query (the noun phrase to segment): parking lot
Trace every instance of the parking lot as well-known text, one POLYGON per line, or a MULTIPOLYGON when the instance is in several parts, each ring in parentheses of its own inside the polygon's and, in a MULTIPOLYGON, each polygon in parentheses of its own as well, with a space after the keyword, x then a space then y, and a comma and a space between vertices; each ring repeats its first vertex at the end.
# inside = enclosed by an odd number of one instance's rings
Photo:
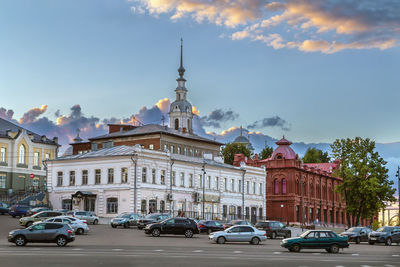
POLYGON ((254 246, 247 243, 237 244, 239 243, 219 245, 209 242, 207 235, 203 234, 188 239, 182 236, 163 236, 156 238, 145 235, 143 231, 132 227, 128 229, 119 228, 114 229, 107 225, 90 225, 90 231, 88 235, 76 236, 76 240, 65 247, 60 248, 53 244, 29 244, 25 247, 17 247, 6 240, 9 231, 19 228, 18 219, 0 215, 0 262, 7 262, 7 266, 21 266, 25 264, 32 266, 56 265, 115 266, 127 265, 132 266, 157 266, 161 265, 170 266, 250 266, 259 266, 263 265, 276 266, 400 266, 400 245, 395 245, 388 247, 381 245, 372 246, 365 243, 357 245, 352 243, 349 249, 345 249, 338 254, 327 253, 323 250, 304 250, 299 253, 291 253, 279 246, 280 239, 273 240, 269 239, 260 245, 254 246))

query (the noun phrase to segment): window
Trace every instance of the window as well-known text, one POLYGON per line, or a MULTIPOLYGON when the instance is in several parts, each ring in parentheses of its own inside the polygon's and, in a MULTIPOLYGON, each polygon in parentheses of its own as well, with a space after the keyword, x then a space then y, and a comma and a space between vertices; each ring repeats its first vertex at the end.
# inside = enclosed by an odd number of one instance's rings
POLYGON ((235 192, 234 179, 231 179, 231 192, 235 192))
POLYGON ((152 183, 155 184, 156 184, 156 169, 152 169, 152 183))
POLYGON ((190 156, 192 156, 193 158, 194 154, 193 149, 190 149, 190 156))
POLYGON ((128 168, 121 168, 121 183, 127 183, 128 181, 128 168))
POLYGON ((246 190, 247 194, 250 194, 250 182, 248 181, 246 181, 246 190))
POLYGON ((108 171, 108 184, 113 184, 114 182, 114 170, 113 168, 109 168, 108 171))
POLYGON ((214 186, 215 190, 219 190, 219 177, 215 177, 214 180, 215 178, 215 188, 214 186))
POLYGON ((179 119, 175 119, 175 130, 178 130, 179 128, 179 119))
POLYGON ((286 190, 287 185, 286 184, 286 179, 282 179, 282 194, 286 194, 287 191, 286 190))
POLYGON ((111 214, 115 214, 118 213, 118 199, 116 198, 107 198, 107 213, 111 214))
POLYGON ((48 160, 50 159, 50 154, 48 153, 45 154, 45 159, 48 160))
POLYGON ((98 150, 98 144, 96 143, 92 143, 91 146, 91 150, 95 151, 98 150))
POLYGON ((203 179, 201 178, 203 178, 201 174, 199 174, 198 177, 199 182, 198 183, 200 188, 204 187, 203 186, 203 179))
POLYGON ((189 174, 189 188, 193 188, 193 174, 189 174))
POLYGON ((96 169, 95 172, 95 184, 100 184, 101 182, 101 169, 96 169))
POLYGON ((255 196, 256 192, 256 184, 257 183, 253 182, 253 193, 255 196))
POLYGON ((2 147, 1 149, 0 147, 0 162, 6 162, 6 148, 2 147))
POLYGON ((145 183, 147 182, 147 168, 143 167, 145 168, 142 168, 142 182, 145 183))
POLYGON ((88 183, 88 170, 82 170, 82 185, 87 185, 88 183))
POLYGON ((57 186, 62 186, 63 184, 63 172, 57 172, 57 186))
POLYGON ((150 144, 149 147, 150 150, 154 150, 154 144, 150 144))
POLYGON ((75 171, 70 171, 69 174, 69 184, 70 186, 74 186, 75 184, 75 171))
POLYGON ((162 200, 160 202, 160 211, 163 212, 165 211, 165 202, 166 201, 162 200))
POLYGON ((228 189, 227 178, 224 178, 224 191, 228 191, 228 189))
POLYGON ((175 153, 175 148, 172 144, 171 147, 171 151, 169 152, 174 153, 175 153))
POLYGON ((185 186, 185 177, 184 172, 181 172, 180 175, 180 186, 183 187, 185 186))
POLYGON ((207 188, 210 189, 211 189, 211 176, 207 176, 207 188))
POLYGON ((175 186, 176 184, 176 173, 174 170, 172 173, 172 185, 175 186))
POLYGON ((275 179, 274 182, 274 193, 275 195, 279 194, 279 183, 277 179, 275 179))
POLYGON ((20 145, 19 150, 19 159, 18 163, 21 164, 25 164, 25 147, 24 145, 20 145))
POLYGON ((102 148, 112 148, 113 146, 113 141, 107 141, 102 143, 102 148))
POLYGON ((4 174, 0 174, 0 187, 1 189, 5 189, 6 187, 6 175, 4 174))
POLYGON ((238 192, 242 192, 242 181, 240 180, 238 180, 238 192))
POLYGON ((261 182, 259 185, 259 194, 262 195, 263 195, 263 185, 261 182))
POLYGON ((168 145, 166 144, 164 144, 164 151, 167 151, 168 149, 168 145))
POLYGON ((178 146, 177 149, 177 154, 181 154, 181 147, 178 146))
POLYGON ((165 180, 166 172, 165 170, 161 170, 161 184, 165 185, 163 184, 165 184, 165 180))
POLYGON ((39 152, 34 152, 34 160, 33 165, 35 166, 39 166, 39 152))
POLYGON ((188 156, 188 150, 185 146, 184 151, 184 155, 187 156, 188 156))

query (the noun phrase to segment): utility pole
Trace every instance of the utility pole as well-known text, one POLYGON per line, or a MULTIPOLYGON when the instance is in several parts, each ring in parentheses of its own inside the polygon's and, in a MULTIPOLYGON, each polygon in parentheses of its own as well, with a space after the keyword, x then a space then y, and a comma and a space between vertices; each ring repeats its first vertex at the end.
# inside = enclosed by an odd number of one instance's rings
POLYGON ((399 207, 398 214, 398 224, 400 227, 400 166, 398 166, 398 169, 396 175, 398 179, 398 209, 399 207))
POLYGON ((303 231, 303 227, 304 215, 303 198, 303 175, 300 175, 300 192, 301 200, 300 198, 301 208, 301 216, 300 220, 301 226, 302 231, 303 231))
POLYGON ((172 206, 173 202, 172 195, 172 190, 173 182, 172 184, 173 175, 172 175, 173 173, 172 168, 174 164, 174 160, 172 158, 170 161, 170 191, 169 189, 170 193, 170 214, 172 218, 172 206))
POLYGON ((202 206, 202 216, 204 221, 205 218, 205 180, 206 174, 205 167, 206 163, 203 163, 202 169, 203 173, 203 189, 202 206))

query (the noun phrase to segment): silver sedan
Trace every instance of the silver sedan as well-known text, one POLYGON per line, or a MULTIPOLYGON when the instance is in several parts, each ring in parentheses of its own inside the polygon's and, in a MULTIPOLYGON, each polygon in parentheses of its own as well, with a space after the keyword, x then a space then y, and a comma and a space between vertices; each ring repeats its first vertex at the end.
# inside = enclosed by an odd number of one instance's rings
POLYGON ((250 244, 256 245, 263 241, 267 240, 266 231, 261 231, 251 226, 243 226, 237 225, 229 228, 223 231, 216 232, 209 234, 209 239, 219 244, 223 244, 226 242, 250 242, 250 244))

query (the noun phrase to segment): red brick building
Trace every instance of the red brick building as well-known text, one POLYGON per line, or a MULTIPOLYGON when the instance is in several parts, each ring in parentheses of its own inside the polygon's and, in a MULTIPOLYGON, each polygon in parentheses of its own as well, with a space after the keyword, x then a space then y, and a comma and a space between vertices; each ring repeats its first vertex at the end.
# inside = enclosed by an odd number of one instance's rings
MULTIPOLYGON (((276 142, 278 146, 269 159, 259 160, 257 154, 254 159, 247 159, 241 154, 235 155, 234 165, 239 166, 242 161, 249 165, 256 166, 265 166, 267 171, 266 182, 266 205, 267 209, 266 213, 268 218, 278 219, 282 221, 297 224, 310 224, 318 221, 320 224, 335 225, 347 225, 346 214, 346 204, 339 194, 334 192, 334 188, 342 182, 342 179, 333 175, 333 171, 339 167, 340 162, 337 160, 331 163, 304 164, 290 146, 291 142, 284 138, 276 142)), ((364 220, 362 224, 367 225, 370 223, 364 220)))

